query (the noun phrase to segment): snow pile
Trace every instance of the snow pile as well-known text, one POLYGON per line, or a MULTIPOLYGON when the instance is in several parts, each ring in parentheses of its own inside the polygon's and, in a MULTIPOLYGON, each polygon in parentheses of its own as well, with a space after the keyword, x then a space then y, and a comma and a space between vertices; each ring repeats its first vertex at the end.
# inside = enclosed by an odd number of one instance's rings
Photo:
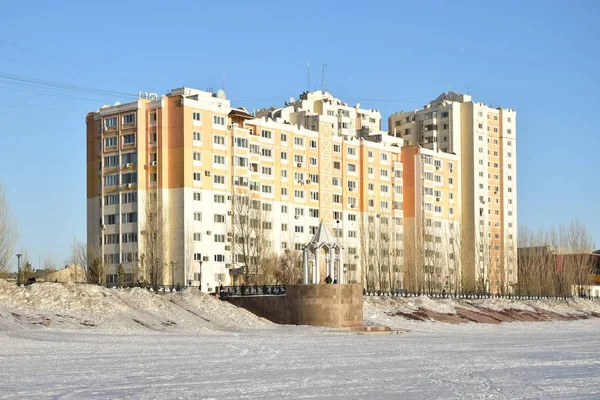
POLYGON ((515 300, 495 298, 483 299, 468 299, 430 298, 425 296, 407 298, 399 297, 364 297, 364 315, 365 325, 387 325, 397 328, 409 328, 416 320, 420 323, 433 321, 455 324, 473 322, 496 324, 503 322, 522 321, 538 321, 584 319, 600 317, 600 301, 594 301, 586 299, 553 300, 549 299, 539 300, 515 300))
POLYGON ((180 292, 165 294, 157 294, 141 288, 125 289, 110 289, 100 286, 79 284, 39 283, 26 287, 18 287, 13 284, 0 279, 0 329, 7 329, 11 327, 36 325, 70 330, 94 327, 96 329, 112 331, 131 331, 150 330, 159 331, 174 330, 186 332, 211 329, 222 330, 244 330, 262 328, 268 328, 270 324, 245 310, 236 307, 192 288, 180 292))

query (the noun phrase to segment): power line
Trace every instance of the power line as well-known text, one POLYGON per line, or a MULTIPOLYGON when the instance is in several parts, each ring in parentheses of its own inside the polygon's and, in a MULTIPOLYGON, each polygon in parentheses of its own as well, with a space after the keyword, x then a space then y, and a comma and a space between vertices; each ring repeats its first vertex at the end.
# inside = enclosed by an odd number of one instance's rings
POLYGON ((87 77, 75 74, 72 74, 67 72, 54 70, 49 68, 33 64, 28 63, 3 56, 0 56, 0 58, 16 63, 33 67, 45 70, 56 73, 64 74, 65 75, 88 80, 97 82, 101 83, 105 83, 105 81, 100 80, 87 77))
POLYGON ((161 92, 163 91, 154 87, 135 82, 127 79, 122 78, 103 72, 71 62, 62 60, 58 58, 38 51, 25 48, 21 46, 10 43, 0 39, 0 43, 25 51, 45 57, 65 64, 74 66, 81 69, 85 70, 105 76, 118 80, 126 82, 142 87, 147 87, 161 92))

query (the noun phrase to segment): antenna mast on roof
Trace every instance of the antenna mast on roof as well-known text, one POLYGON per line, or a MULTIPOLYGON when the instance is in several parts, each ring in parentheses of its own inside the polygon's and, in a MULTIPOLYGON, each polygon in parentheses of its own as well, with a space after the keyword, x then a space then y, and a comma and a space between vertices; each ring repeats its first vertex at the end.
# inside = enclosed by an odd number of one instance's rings
POLYGON ((225 75, 223 72, 222 77, 222 88, 221 88, 224 92, 225 90, 225 75))
POLYGON ((307 92, 310 92, 310 61, 307 61, 307 92))
POLYGON ((321 89, 323 94, 326 90, 325 77, 325 73, 327 68, 327 64, 325 63, 323 63, 322 68, 322 87, 321 89))

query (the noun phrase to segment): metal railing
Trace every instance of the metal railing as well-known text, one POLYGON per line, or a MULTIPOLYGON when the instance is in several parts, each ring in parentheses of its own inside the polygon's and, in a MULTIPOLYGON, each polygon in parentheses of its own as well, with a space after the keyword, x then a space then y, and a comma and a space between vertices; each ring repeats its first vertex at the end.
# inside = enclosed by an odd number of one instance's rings
POLYGON ((478 293, 438 292, 410 292, 402 290, 392 291, 370 291, 365 289, 363 292, 363 296, 378 297, 402 297, 407 298, 425 296, 431 298, 467 299, 500 299, 523 300, 571 300, 577 298, 586 299, 595 301, 600 299, 600 297, 586 296, 561 296, 539 295, 498 294, 486 293, 478 293))
POLYGON ((243 296, 270 295, 286 295, 286 289, 285 285, 243 285, 241 286, 224 286, 220 287, 219 294, 221 298, 243 296))

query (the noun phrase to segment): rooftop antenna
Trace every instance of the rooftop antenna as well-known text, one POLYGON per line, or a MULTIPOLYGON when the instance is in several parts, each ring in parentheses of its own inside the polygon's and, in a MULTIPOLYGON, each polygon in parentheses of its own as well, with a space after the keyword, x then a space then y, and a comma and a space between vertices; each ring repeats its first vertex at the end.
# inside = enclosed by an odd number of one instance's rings
POLYGON ((307 61, 307 91, 310 92, 310 61, 307 61))
POLYGON ((225 75, 223 72, 222 77, 222 83, 221 81, 222 86, 221 88, 224 92, 225 90, 225 75))
POLYGON ((321 87, 322 93, 325 93, 326 89, 325 78, 325 73, 327 68, 327 64, 325 63, 323 63, 322 68, 322 89, 321 87))

